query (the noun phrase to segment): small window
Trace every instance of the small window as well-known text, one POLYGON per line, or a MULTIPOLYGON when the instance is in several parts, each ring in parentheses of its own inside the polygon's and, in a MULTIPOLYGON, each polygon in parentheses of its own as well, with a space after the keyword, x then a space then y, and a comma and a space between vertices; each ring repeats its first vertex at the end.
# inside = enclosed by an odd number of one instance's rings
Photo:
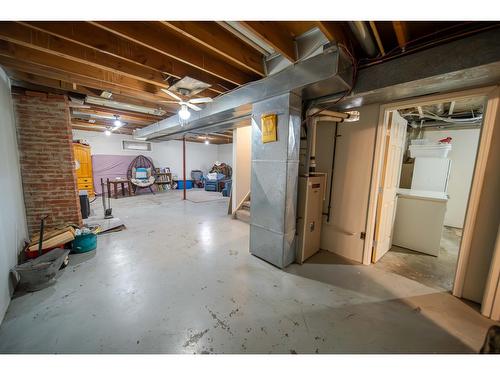
POLYGON ((142 151, 151 151, 151 142, 133 141, 122 140, 122 146, 123 150, 142 151))

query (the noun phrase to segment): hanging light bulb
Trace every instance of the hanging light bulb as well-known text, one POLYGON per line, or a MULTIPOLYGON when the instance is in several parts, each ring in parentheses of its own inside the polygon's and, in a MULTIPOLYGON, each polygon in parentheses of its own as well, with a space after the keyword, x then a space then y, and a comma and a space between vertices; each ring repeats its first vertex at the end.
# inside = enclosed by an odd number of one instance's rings
POLYGON ((187 120, 189 119, 191 114, 186 105, 182 103, 181 108, 178 112, 178 114, 181 120, 187 120))
POLYGON ((120 128, 123 124, 119 119, 119 116, 115 115, 115 119, 113 123, 114 125, 114 129, 116 129, 120 128))
POLYGON ((207 145, 210 143, 208 138, 208 134, 207 136, 206 134, 204 143, 207 145))
POLYGON ((105 133, 106 136, 110 136, 111 135, 111 131, 107 129, 106 129, 104 133, 105 133))

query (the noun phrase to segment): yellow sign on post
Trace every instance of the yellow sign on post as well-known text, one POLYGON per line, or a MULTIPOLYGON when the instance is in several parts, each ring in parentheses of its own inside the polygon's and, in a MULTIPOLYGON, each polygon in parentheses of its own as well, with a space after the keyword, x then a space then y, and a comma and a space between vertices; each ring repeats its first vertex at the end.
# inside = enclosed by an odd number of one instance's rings
POLYGON ((268 114, 266 115, 262 115, 261 119, 262 139, 262 143, 277 142, 277 114, 268 114))

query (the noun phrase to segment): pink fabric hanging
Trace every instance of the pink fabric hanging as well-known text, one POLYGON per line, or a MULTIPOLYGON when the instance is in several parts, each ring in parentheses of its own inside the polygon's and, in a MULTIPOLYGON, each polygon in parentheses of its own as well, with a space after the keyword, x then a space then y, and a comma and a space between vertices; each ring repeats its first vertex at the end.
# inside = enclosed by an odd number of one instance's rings
POLYGON ((102 177, 105 182, 106 178, 113 179, 119 177, 123 179, 127 179, 127 170, 130 164, 138 155, 92 155, 92 162, 94 186, 95 194, 101 194, 101 184, 100 180, 102 177))

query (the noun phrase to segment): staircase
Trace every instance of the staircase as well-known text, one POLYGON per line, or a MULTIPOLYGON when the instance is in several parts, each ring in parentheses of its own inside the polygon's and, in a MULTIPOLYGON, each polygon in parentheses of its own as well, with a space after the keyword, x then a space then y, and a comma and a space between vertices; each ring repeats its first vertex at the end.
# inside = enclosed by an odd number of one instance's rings
POLYGON ((248 223, 250 223, 250 211, 251 203, 250 196, 248 196, 246 200, 242 203, 238 210, 234 213, 234 218, 242 221, 248 223))

